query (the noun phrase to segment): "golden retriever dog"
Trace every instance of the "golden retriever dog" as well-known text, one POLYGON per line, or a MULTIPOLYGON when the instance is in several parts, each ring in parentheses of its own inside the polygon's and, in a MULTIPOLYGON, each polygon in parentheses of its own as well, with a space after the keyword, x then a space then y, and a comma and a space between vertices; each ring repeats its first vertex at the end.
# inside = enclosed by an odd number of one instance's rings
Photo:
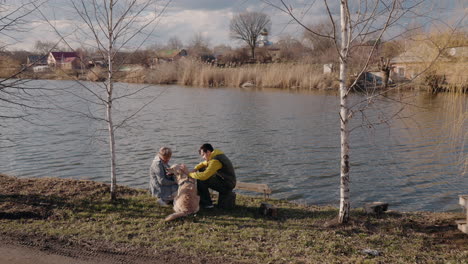
POLYGON ((185 165, 176 164, 167 169, 168 173, 174 174, 176 178, 176 182, 178 183, 178 191, 176 196, 174 199, 174 213, 166 217, 164 221, 170 221, 175 219, 181 217, 196 213, 199 211, 199 204, 200 198, 197 192, 196 180, 188 176, 188 171, 185 165))

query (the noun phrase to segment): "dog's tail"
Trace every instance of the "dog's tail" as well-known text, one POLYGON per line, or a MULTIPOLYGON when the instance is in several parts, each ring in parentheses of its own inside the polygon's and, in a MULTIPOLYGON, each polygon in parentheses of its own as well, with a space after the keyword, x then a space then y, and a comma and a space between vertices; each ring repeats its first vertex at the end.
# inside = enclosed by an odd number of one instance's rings
POLYGON ((174 213, 170 215, 165 218, 165 221, 171 221, 178 218, 191 214, 187 212, 177 212, 175 213, 174 213))

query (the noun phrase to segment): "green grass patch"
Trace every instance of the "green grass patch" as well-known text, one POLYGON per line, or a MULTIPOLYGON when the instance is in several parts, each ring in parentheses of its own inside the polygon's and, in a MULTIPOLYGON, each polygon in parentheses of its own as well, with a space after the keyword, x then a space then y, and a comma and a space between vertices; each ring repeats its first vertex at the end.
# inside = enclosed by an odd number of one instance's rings
POLYGON ((109 187, 105 184, 88 181, 80 181, 53 179, 18 179, 0 175, 0 216, 0 230, 2 234, 54 238, 79 246, 85 246, 94 250, 104 250, 113 252, 138 251, 150 255, 156 252, 182 252, 189 255, 214 257, 249 263, 325 263, 465 263, 468 258, 467 236, 457 230, 454 220, 462 217, 462 213, 428 213, 420 212, 408 213, 390 212, 379 217, 369 216, 359 209, 352 210, 350 223, 343 225, 336 224, 337 208, 300 205, 280 200, 238 195, 235 210, 203 210, 196 214, 170 222, 164 222, 164 218, 172 212, 172 208, 158 207, 154 199, 146 191, 122 187, 118 188, 118 201, 110 201, 109 187), (274 218, 261 216, 257 210, 261 202, 267 202, 278 207, 278 216, 274 218), (379 257, 363 253, 362 249, 374 249, 380 252, 379 257))

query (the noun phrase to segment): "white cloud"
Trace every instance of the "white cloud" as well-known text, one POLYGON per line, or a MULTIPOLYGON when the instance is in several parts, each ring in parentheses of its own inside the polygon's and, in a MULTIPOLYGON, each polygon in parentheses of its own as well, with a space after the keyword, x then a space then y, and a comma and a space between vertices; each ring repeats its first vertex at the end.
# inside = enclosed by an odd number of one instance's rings
POLYGON ((229 26, 230 20, 233 15, 231 11, 227 10, 211 10, 207 11, 197 10, 184 10, 180 12, 165 15, 159 26, 158 33, 161 37, 163 43, 172 36, 177 36, 186 44, 195 34, 200 33, 205 37, 209 38, 211 44, 216 45, 224 43, 225 44, 229 43, 229 26))
MULTIPOLYGON (((257 0, 173 0, 170 5, 158 20, 158 24, 156 29, 144 45, 145 47, 154 43, 165 44, 170 37, 177 35, 186 45, 195 34, 200 33, 209 39, 211 45, 228 44, 235 47, 240 44, 229 39, 229 26, 231 18, 239 12, 250 11, 264 12, 270 15, 272 22, 272 26, 270 40, 277 41, 281 35, 289 35, 298 38, 302 35, 303 29, 292 21, 289 16, 272 7, 257 0)), ((82 29, 86 28, 73 12, 69 0, 48 0, 41 9, 48 18, 52 20, 62 33, 69 33, 76 29, 82 29)), ((14 49, 31 49, 37 40, 57 41, 59 38, 47 24, 42 21, 42 16, 37 13, 30 17, 29 32, 23 33, 19 32, 15 33, 15 38, 22 41, 14 45, 14 49)), ((291 0, 291 6, 300 19, 304 19, 305 24, 315 23, 327 18, 322 1, 291 0), (310 2, 315 2, 315 6, 309 6, 310 2)), ((83 43, 92 42, 92 37, 78 37, 73 35, 69 38, 74 46, 83 43)), ((139 18, 143 21, 153 19, 156 13, 148 12, 139 18)), ((467 10, 459 7, 459 14, 467 10)), ((454 6, 451 5, 450 13, 454 13, 454 6)), ((335 5, 337 1, 329 3, 335 5)), ((446 0, 452 2, 458 0, 446 0)), ((336 5, 332 9, 336 11, 336 5)), ((164 3, 159 0, 159 4, 164 3)))

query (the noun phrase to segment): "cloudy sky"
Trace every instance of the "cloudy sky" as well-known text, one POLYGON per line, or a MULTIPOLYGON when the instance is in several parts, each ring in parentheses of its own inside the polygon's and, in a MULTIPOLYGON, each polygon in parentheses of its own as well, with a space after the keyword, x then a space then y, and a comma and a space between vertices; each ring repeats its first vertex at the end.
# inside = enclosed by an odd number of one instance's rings
MULTIPOLYGON (((148 35, 144 42, 143 46, 149 46, 153 44, 165 45, 168 39, 175 36, 179 38, 184 44, 188 44, 195 34, 200 34, 207 39, 212 47, 221 44, 233 46, 239 46, 238 42, 232 41, 229 37, 229 24, 232 17, 236 14, 247 11, 263 12, 269 15, 272 21, 272 28, 270 32, 270 39, 274 42, 284 35, 288 35, 298 38, 302 35, 303 30, 298 26, 290 21, 289 17, 275 8, 259 0, 172 0, 158 19, 156 28, 153 32, 145 31, 148 35)), ((41 13, 36 12, 28 16, 28 24, 23 26, 28 32, 14 32, 15 46, 8 49, 24 49, 31 50, 37 40, 59 41, 58 34, 44 21, 46 17, 59 33, 67 39, 74 48, 86 42, 92 42, 92 38, 78 33, 85 27, 72 7, 71 2, 79 3, 79 0, 43 0, 45 1, 40 7, 41 13)), ((306 24, 315 23, 326 19, 326 13, 322 5, 322 1, 293 0, 288 2, 298 16, 302 18, 306 24)), ((430 8, 438 9, 437 16, 454 17, 460 17, 467 14, 466 0, 443 0, 434 3, 443 2, 437 6, 431 5, 430 8)), ((141 13, 141 22, 154 17, 154 13, 141 13)), ((7 5, 18 4, 24 0, 6 0, 7 5)), ((167 1, 159 1, 157 5, 159 11, 167 1)), ((329 1, 332 10, 339 1, 329 1)), ((402 24, 415 23, 409 19, 402 24)), ((7 37, 0 34, 1 39, 7 37)), ((339 12, 335 7, 334 12, 339 12)), ((124 2, 129 0, 120 0, 124 2)))

